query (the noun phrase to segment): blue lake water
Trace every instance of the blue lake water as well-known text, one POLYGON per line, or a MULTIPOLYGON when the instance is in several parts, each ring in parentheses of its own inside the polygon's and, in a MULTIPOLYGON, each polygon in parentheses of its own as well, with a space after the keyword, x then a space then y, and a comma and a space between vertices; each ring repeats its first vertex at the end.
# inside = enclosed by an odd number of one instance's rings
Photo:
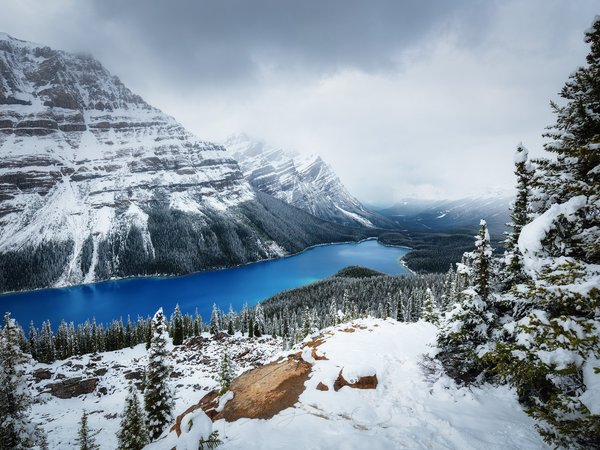
POLYGON ((93 317, 99 322, 105 323, 129 315, 134 320, 139 316, 152 315, 161 305, 169 316, 178 302, 183 313, 193 313, 197 307, 205 322, 209 317, 214 302, 226 311, 231 304, 236 311, 246 303, 251 306, 281 291, 301 286, 325 278, 350 265, 360 265, 392 275, 408 273, 407 269, 400 264, 400 258, 410 250, 399 247, 383 246, 373 239, 358 243, 333 244, 314 247, 296 255, 227 269, 200 272, 185 276, 171 277, 147 277, 108 281, 93 284, 0 295, 1 312, 8 311, 26 328, 32 319, 38 327, 44 320, 50 320, 54 328, 63 319, 79 323, 93 317))

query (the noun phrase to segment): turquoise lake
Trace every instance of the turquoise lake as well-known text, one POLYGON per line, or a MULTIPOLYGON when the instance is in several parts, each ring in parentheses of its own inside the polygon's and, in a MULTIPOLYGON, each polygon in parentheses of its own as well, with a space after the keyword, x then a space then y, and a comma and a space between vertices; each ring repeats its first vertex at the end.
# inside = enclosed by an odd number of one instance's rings
POLYGON ((250 306, 279 292, 308 284, 332 275, 343 268, 352 265, 360 265, 392 275, 410 273, 399 261, 410 249, 382 245, 375 240, 367 240, 359 243, 330 244, 314 247, 292 256, 225 269, 200 272, 184 276, 170 277, 148 277, 106 281, 87 285, 5 294, 0 295, 1 312, 10 311, 25 329, 32 320, 38 327, 42 321, 50 320, 54 329, 62 319, 80 323, 95 316, 96 321, 104 323, 130 315, 133 321, 139 316, 152 315, 161 305, 169 317, 178 302, 183 313, 193 313, 197 308, 205 321, 209 319, 214 302, 227 312, 230 304, 237 312, 246 303, 250 306))

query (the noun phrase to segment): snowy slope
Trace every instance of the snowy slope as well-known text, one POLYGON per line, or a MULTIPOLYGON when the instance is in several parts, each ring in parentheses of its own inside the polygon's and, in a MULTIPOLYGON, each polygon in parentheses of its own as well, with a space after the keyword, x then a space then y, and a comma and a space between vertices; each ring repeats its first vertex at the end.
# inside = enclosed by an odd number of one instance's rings
POLYGON ((354 332, 344 332, 348 324, 338 326, 318 349, 317 353, 329 359, 314 361, 313 372, 299 401, 293 408, 288 408, 269 420, 241 420, 231 423, 217 421, 214 426, 226 439, 223 449, 279 449, 283 448, 314 449, 392 449, 399 448, 422 449, 540 449, 547 448, 535 430, 532 420, 523 412, 514 392, 505 387, 460 388, 450 379, 438 373, 426 377, 420 364, 422 355, 433 351, 431 344, 434 340, 436 328, 426 323, 401 324, 393 320, 368 319, 355 321, 354 332), (380 383, 375 390, 364 390, 345 387, 336 392, 331 388, 341 369, 347 378, 376 374, 380 383), (330 387, 329 391, 316 390, 319 381, 330 387), (263 436, 259 441, 252 437, 263 436))
MULTIPOLYGON (((112 277, 152 273, 181 273, 278 256, 324 240, 298 238, 292 233, 289 238, 298 242, 298 248, 292 248, 258 227, 247 214, 248 207, 254 211, 264 209, 253 188, 244 178, 237 164, 221 146, 198 139, 171 117, 152 107, 128 89, 91 56, 69 54, 0 34, 0 255, 8 253, 7 262, 16 272, 33 271, 21 284, 16 282, 17 274, 0 272, 0 291, 86 282, 112 277)), ((278 215, 288 222, 302 222, 291 208, 278 207, 278 215)), ((336 240, 336 236, 327 236, 324 242, 336 240)))
MULTIPOLYGON (((324 330, 325 339, 316 353, 329 359, 316 361, 306 357, 313 364, 312 373, 296 405, 281 412, 269 420, 241 419, 231 423, 220 420, 213 423, 224 442, 222 449, 334 449, 392 449, 399 448, 422 449, 548 449, 535 430, 533 422, 522 410, 513 391, 505 387, 461 388, 439 371, 428 373, 421 367, 422 355, 432 353, 436 328, 428 323, 399 323, 393 320, 364 319, 324 330), (376 373, 379 383, 375 390, 344 387, 336 392, 331 387, 341 370, 350 382, 352 377, 376 373), (319 381, 330 387, 329 391, 316 390, 319 381)), ((106 367, 109 371, 100 377, 100 386, 108 389, 106 394, 92 393, 65 401, 46 394, 38 394, 33 410, 35 421, 42 423, 49 436, 51 448, 72 449, 77 423, 83 407, 90 413, 90 426, 100 430, 101 448, 112 449, 116 443, 115 437, 126 392, 125 372, 143 367, 146 361, 145 351, 142 345, 133 349, 102 354, 96 359, 85 356, 49 366, 38 363, 37 368, 50 368, 56 379, 61 374, 72 376, 106 367)), ((285 355, 278 350, 279 341, 267 338, 257 339, 239 338, 211 339, 196 347, 183 348, 173 354, 172 361, 177 375, 170 381, 177 393, 176 414, 180 414, 216 385, 215 377, 221 352, 227 346, 230 355, 245 354, 238 362, 238 371, 285 355)))
POLYGON ((354 197, 346 189, 331 167, 317 155, 306 156, 271 146, 263 142, 255 140, 243 134, 230 137, 224 144, 231 156, 239 162, 245 177, 255 188, 262 191, 325 220, 350 225, 368 227, 389 225, 385 219, 368 210, 354 197))
MULTIPOLYGON (((96 356, 86 355, 50 364, 36 364, 33 370, 47 370, 52 374, 50 379, 31 383, 34 389, 33 421, 40 424, 47 433, 50 449, 65 450, 80 448, 75 444, 79 420, 84 409, 89 413, 89 426, 98 431, 97 441, 103 449, 117 449, 117 434, 129 383, 140 383, 143 371, 147 363, 147 352, 143 343, 134 348, 102 353, 96 356), (68 399, 61 399, 50 395, 48 385, 77 377, 85 379, 98 378, 98 384, 95 392, 68 399)), ((175 393, 175 410, 178 415, 186 409, 190 400, 204 395, 208 391, 218 386, 218 367, 225 348, 235 361, 235 372, 239 373, 267 361, 279 353, 281 342, 272 338, 249 339, 238 335, 220 340, 211 339, 207 332, 200 338, 192 338, 191 344, 179 347, 173 352, 173 345, 169 346, 171 366, 173 370, 170 380, 175 393)))

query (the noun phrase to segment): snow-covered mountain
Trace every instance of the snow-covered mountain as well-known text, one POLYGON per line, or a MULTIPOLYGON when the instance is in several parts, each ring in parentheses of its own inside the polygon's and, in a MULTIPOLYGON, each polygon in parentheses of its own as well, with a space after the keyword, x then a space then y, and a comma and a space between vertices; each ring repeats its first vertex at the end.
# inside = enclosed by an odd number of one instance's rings
POLYGON ((325 220, 347 225, 369 227, 390 225, 385 219, 364 207, 358 200, 349 193, 331 167, 317 155, 306 156, 269 145, 264 142, 253 139, 244 134, 231 136, 224 144, 231 156, 239 162, 245 177, 255 188, 325 220))
POLYGON ((486 220, 492 234, 501 235, 506 229, 505 225, 509 220, 511 197, 505 194, 495 194, 470 197, 456 200, 428 200, 410 199, 399 202, 393 206, 380 211, 379 212, 403 227, 415 231, 444 231, 460 229, 477 229, 481 218, 486 220))
POLYGON ((277 256, 320 242, 348 239, 347 233, 255 191, 244 178, 235 160, 230 157, 222 146, 200 140, 177 122, 133 93, 90 56, 72 54, 16 39, 0 32, 0 291, 86 282, 112 277, 152 273, 180 273, 277 256))

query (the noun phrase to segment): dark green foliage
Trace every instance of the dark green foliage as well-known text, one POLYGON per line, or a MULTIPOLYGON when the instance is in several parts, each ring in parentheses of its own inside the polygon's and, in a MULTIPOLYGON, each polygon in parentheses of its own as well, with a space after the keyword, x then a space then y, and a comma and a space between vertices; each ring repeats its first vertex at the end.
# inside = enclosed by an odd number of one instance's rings
POLYGON ((80 260, 80 268, 83 275, 87 274, 90 268, 92 263, 93 253, 93 240, 92 236, 88 236, 84 242, 82 246, 80 260))
POLYGON ((171 318, 171 334, 174 345, 181 345, 183 342, 184 334, 184 330, 183 317, 180 310, 179 305, 177 304, 174 312, 171 318))
POLYGON ((385 275, 385 274, 366 267, 356 266, 349 266, 337 272, 333 277, 358 278, 366 278, 385 275))
POLYGON ((0 448, 18 450, 32 447, 36 438, 34 428, 29 417, 30 397, 29 390, 27 386, 25 369, 28 359, 19 348, 19 338, 21 331, 8 312, 4 319, 4 327, 0 332, 0 448))
POLYGON ((530 205, 530 186, 533 175, 533 171, 527 158, 528 152, 522 145, 519 145, 515 159, 515 174, 517 178, 516 197, 511 209, 511 221, 508 225, 512 231, 507 232, 507 238, 505 242, 506 251, 505 256, 506 271, 507 275, 503 281, 506 285, 505 288, 509 288, 518 283, 526 280, 521 253, 518 247, 518 239, 523 228, 529 221, 530 205))
POLYGON ((126 450, 141 450, 148 442, 148 433, 146 428, 144 414, 140 404, 135 386, 130 384, 125 407, 122 416, 119 433, 118 432, 119 449, 126 450))
POLYGON ((221 364, 219 374, 219 380, 221 389, 220 394, 222 395, 228 391, 230 387, 233 377, 233 371, 232 364, 231 360, 227 351, 225 351, 223 355, 221 360, 221 364))
POLYGON ((98 433, 98 431, 93 431, 89 428, 88 421, 88 416, 86 411, 84 409, 80 422, 80 427, 78 432, 78 436, 76 440, 80 450, 97 450, 100 448, 95 441, 95 437, 98 433))
POLYGON ((293 327, 303 331, 307 307, 310 319, 315 321, 309 325, 318 330, 333 324, 331 307, 335 300, 335 310, 341 310, 345 320, 350 320, 352 316, 367 315, 381 317, 384 313, 386 301, 390 303, 390 316, 398 318, 398 306, 402 305, 400 317, 407 321, 415 321, 419 318, 423 299, 427 288, 431 287, 435 297, 440 298, 444 277, 435 273, 428 275, 394 276, 384 275, 366 278, 333 277, 302 287, 277 294, 261 303, 267 322, 272 322, 276 316, 281 328, 279 335, 289 336, 289 329, 293 327), (379 304, 382 304, 382 310, 378 311, 379 304))
POLYGON ((445 233, 436 233, 414 232, 400 234, 388 232, 380 234, 379 239, 382 243, 392 245, 406 246, 411 248, 410 252, 404 256, 403 260, 409 268, 415 272, 422 273, 444 273, 455 263, 460 261, 464 253, 471 250, 473 245, 472 236, 472 231, 455 230, 457 231, 445 233))
POLYGON ((213 450, 219 446, 222 442, 219 437, 219 435, 218 431, 213 431, 209 436, 208 438, 200 441, 199 444, 199 449, 197 450, 213 450))
POLYGON ((168 356, 166 347, 167 343, 167 328, 165 318, 161 307, 152 320, 152 330, 153 334, 150 348, 148 352, 148 364, 146 369, 146 373, 144 397, 144 407, 146 414, 146 424, 151 441, 158 438, 161 434, 166 426, 171 422, 173 409, 173 395, 168 383, 171 370, 167 361, 168 356))
POLYGON ((26 247, 17 252, 11 251, 4 253, 0 253, 0 291, 13 291, 42 288, 53 285, 61 275, 72 253, 73 241, 53 242, 43 242, 37 248, 26 247))

